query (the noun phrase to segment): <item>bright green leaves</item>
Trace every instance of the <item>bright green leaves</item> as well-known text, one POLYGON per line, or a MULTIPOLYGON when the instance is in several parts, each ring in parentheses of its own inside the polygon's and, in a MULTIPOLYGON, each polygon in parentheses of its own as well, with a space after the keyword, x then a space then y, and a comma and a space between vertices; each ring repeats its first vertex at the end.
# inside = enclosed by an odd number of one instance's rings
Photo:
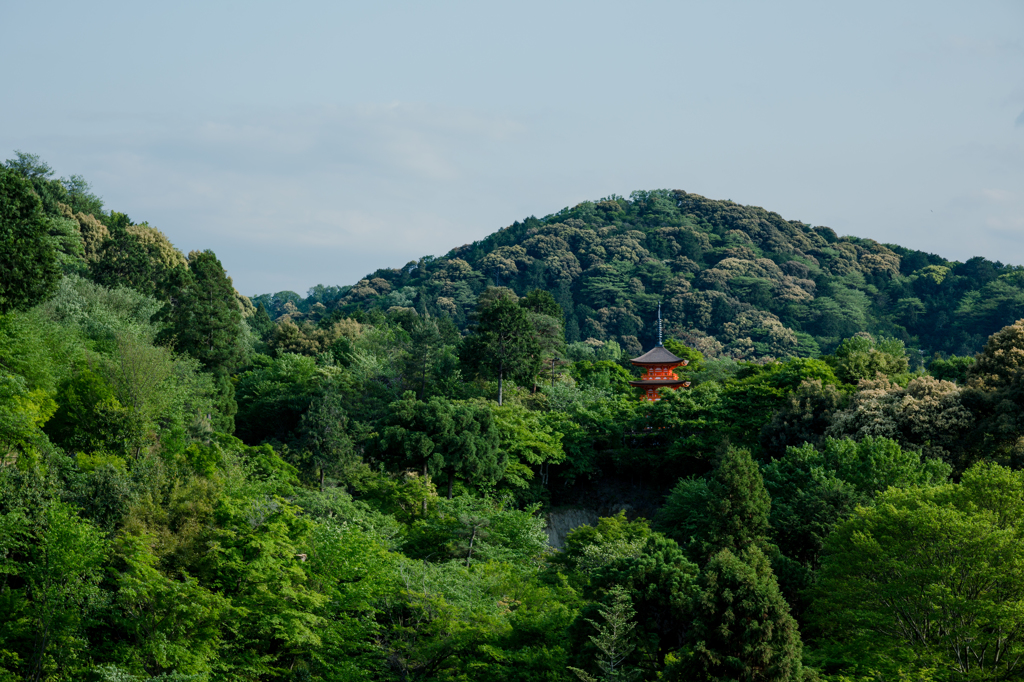
POLYGON ((1017 676, 1024 645, 1024 558, 1020 522, 1024 514, 1024 476, 993 465, 979 465, 966 472, 961 484, 927 488, 892 489, 879 495, 874 506, 861 508, 829 537, 812 611, 829 664, 853 673, 890 675, 902 670, 936 669, 940 674, 961 679, 996 679, 1017 676))
POLYGON ((20 670, 27 680, 62 679, 80 665, 78 658, 89 654, 84 630, 106 597, 99 587, 107 546, 101 532, 91 524, 78 518, 75 508, 54 500, 40 510, 8 508, 0 517, 0 544, 4 544, 5 555, 16 559, 0 564, 3 595, 0 605, 0 643, 17 643, 26 655, 22 658, 20 670))
POLYGON ((546 414, 528 410, 520 405, 508 404, 491 408, 499 435, 499 444, 507 459, 503 480, 517 488, 527 488, 539 472, 542 484, 546 482, 546 467, 561 463, 566 457, 561 445, 562 434, 555 430, 552 419, 546 414))
POLYGON ((874 379, 879 373, 893 379, 906 372, 908 367, 908 360, 903 341, 890 338, 880 338, 876 340, 866 334, 859 334, 843 341, 833 355, 828 358, 838 377, 845 383, 855 384, 862 379, 874 379))

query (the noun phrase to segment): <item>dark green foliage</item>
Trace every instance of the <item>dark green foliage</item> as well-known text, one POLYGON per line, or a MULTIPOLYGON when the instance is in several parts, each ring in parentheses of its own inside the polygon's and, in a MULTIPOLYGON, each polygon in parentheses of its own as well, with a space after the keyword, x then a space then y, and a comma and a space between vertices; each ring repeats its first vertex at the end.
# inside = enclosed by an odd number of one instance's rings
POLYGON ((39 158, 21 153, 3 169, 25 188, 64 277, 42 304, 14 306, 0 317, 0 680, 172 681, 233 680, 511 680, 559 682, 576 679, 1016 679, 1021 658, 1020 473, 989 462, 1022 463, 1024 322, 1011 325, 1024 289, 1021 269, 979 259, 959 263, 792 222, 760 209, 664 190, 587 202, 542 219, 531 218, 446 255, 372 273, 355 285, 260 296, 250 308, 210 251, 183 257, 159 231, 103 208, 82 178, 59 181, 39 158), (627 362, 653 344, 658 302, 665 313, 668 349, 691 362, 682 372, 693 386, 643 403, 627 383, 638 372, 627 362), (796 618, 810 636, 803 649, 819 671, 802 669, 796 618), (923 374, 921 349, 939 353, 923 374), (997 332, 972 363, 986 328, 997 332))
POLYGON ((49 236, 47 222, 42 211, 41 204, 30 183, 14 170, 0 169, 0 314, 15 310, 23 310, 44 300, 56 289, 60 274, 54 242, 49 236))
POLYGON ((259 303, 256 307, 255 313, 245 320, 255 336, 262 341, 266 341, 274 327, 274 324, 263 304, 259 303))
POLYGON ((314 399, 300 421, 299 431, 302 439, 302 446, 308 454, 307 467, 312 470, 319 482, 319 488, 323 492, 325 476, 329 473, 336 476, 342 474, 356 463, 357 456, 354 451, 352 440, 348 432, 348 417, 341 404, 341 399, 335 390, 329 389, 314 399))
POLYGON ((520 306, 532 312, 552 317, 561 322, 564 316, 563 310, 556 301, 554 296, 548 291, 541 289, 534 289, 519 301, 520 306))
POLYGON ((481 373, 499 380, 498 403, 503 402, 503 382, 506 377, 523 384, 530 383, 541 367, 541 350, 526 310, 518 305, 513 296, 496 291, 490 299, 488 291, 481 298, 478 321, 473 335, 467 340, 465 355, 470 366, 481 373))
POLYGON ((467 479, 478 485, 492 484, 500 480, 505 470, 506 459, 498 447, 499 435, 490 409, 484 404, 471 402, 459 403, 436 397, 424 402, 416 399, 412 392, 407 392, 403 399, 389 405, 387 417, 383 420, 379 441, 375 445, 377 456, 394 468, 408 467, 433 476, 446 475, 448 498, 453 497, 455 478, 467 479))
MULTIPOLYGON (((631 556, 619 559, 595 571, 590 588, 598 594, 604 594, 620 586, 630 598, 636 615, 639 654, 645 661, 645 666, 652 670, 660 670, 668 654, 682 645, 690 634, 691 622, 691 601, 695 592, 698 571, 675 541, 655 533, 631 556)), ((596 605, 581 613, 586 615, 597 610, 596 605)), ((583 621, 576 625, 582 629, 583 621)))
POLYGON ((174 288, 171 301, 165 314, 168 326, 164 338, 172 342, 177 350, 188 353, 200 361, 206 369, 216 374, 226 374, 237 368, 245 359, 244 349, 241 344, 242 319, 232 284, 213 251, 191 253, 187 273, 182 273, 174 288))
POLYGON ((798 628, 780 591, 769 562, 758 547, 750 546, 737 553, 727 548, 716 552, 701 572, 698 590, 694 603, 693 631, 688 645, 681 650, 666 672, 665 680, 734 680, 790 682, 801 679, 802 645, 798 628))
POLYGON ((708 493, 712 503, 711 514, 707 521, 707 539, 702 542, 702 551, 706 554, 721 549, 729 549, 739 552, 762 543, 768 532, 768 515, 772 501, 764 486, 760 470, 747 451, 734 448, 726 448, 720 457, 715 470, 708 480, 708 493))
POLYGON ((286 442, 293 440, 301 418, 320 389, 321 378, 318 374, 316 362, 313 358, 290 354, 284 354, 277 359, 259 355, 252 357, 253 367, 237 377, 236 396, 239 406, 236 421, 236 429, 238 436, 248 443, 257 444, 267 440, 286 442))
POLYGON ((934 459, 922 461, 918 453, 903 451, 895 441, 883 438, 867 438, 858 443, 848 439, 839 440, 830 438, 825 440, 820 451, 809 445, 789 448, 782 458, 763 467, 765 485, 773 500, 770 519, 774 540, 786 555, 810 567, 816 567, 825 540, 836 524, 848 516, 857 505, 869 504, 876 495, 890 487, 904 487, 936 485, 946 482, 950 473, 949 465, 934 459))

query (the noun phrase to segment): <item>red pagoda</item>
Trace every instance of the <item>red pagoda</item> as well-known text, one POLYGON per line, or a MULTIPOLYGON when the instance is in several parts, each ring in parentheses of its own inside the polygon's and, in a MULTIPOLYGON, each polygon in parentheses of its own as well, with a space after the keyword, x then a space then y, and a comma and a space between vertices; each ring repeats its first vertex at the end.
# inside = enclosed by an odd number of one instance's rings
POLYGON ((631 386, 643 388, 645 392, 642 400, 653 401, 661 400, 657 389, 667 387, 677 390, 682 387, 690 387, 690 381, 681 381, 675 373, 675 368, 679 366, 686 366, 688 361, 678 357, 662 346, 662 328, 661 313, 659 304, 658 317, 658 342, 656 346, 645 354, 631 360, 633 365, 642 367, 646 370, 640 380, 629 382, 631 386))

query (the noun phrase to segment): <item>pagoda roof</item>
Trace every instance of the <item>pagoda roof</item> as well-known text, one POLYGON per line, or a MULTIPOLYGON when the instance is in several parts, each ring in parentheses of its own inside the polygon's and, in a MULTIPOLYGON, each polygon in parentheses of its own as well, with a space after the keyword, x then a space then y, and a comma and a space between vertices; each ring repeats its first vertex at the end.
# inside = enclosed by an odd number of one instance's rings
POLYGON ((636 387, 664 387, 681 386, 688 387, 691 382, 683 380, 659 379, 654 379, 652 380, 640 380, 630 381, 629 385, 636 387))
POLYGON ((670 352, 663 345, 658 345, 646 353, 630 361, 636 365, 668 365, 688 362, 670 352))

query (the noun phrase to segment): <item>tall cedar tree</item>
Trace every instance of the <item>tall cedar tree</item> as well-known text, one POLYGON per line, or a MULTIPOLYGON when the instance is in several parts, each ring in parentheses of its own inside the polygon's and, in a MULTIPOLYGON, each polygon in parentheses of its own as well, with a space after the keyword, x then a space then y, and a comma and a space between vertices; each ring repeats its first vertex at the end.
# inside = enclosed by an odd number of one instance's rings
POLYGON ((13 170, 0 168, 0 313, 27 308, 48 298, 55 290, 61 274, 53 241, 48 234, 48 221, 43 213, 39 197, 35 194, 29 181, 13 170))
POLYGON ((479 373, 497 378, 499 382, 498 403, 503 403, 503 382, 506 377, 524 384, 533 380, 539 370, 541 358, 540 348, 534 335, 534 329, 524 308, 520 307, 513 294, 496 296, 489 290, 480 296, 480 308, 478 312, 478 323, 474 334, 467 342, 466 359, 479 373))
POLYGON ((351 437, 347 434, 348 417, 342 406, 338 392, 330 388, 313 400, 308 410, 303 416, 300 423, 300 431, 304 448, 308 454, 308 467, 318 478, 320 491, 323 492, 326 473, 341 474, 353 464, 357 457, 351 437))
POLYGON ((242 317, 232 284, 214 253, 210 250, 189 253, 188 271, 174 272, 177 280, 171 288, 171 299, 165 311, 167 326, 161 334, 162 341, 173 341, 177 350, 187 352, 201 362, 205 369, 214 374, 220 413, 214 426, 228 434, 234 431, 234 415, 237 411, 234 395, 234 388, 229 376, 244 360, 242 317))
POLYGON ((802 647, 797 626, 763 550, 768 546, 770 499, 758 466, 746 450, 727 447, 719 454, 716 468, 707 483, 704 499, 705 522, 694 538, 691 553, 706 560, 700 576, 700 587, 694 602, 693 627, 689 644, 680 651, 679 663, 673 667, 672 679, 705 680, 725 679, 786 682, 799 678, 802 647))
POLYGON ((739 552, 751 546, 763 546, 769 533, 769 514, 771 506, 771 499, 764 485, 760 469, 747 450, 727 447, 720 454, 716 468, 707 484, 711 506, 705 526, 706 535, 697 541, 704 545, 698 549, 705 556, 709 556, 724 548, 739 552))
POLYGON ((750 546, 737 554, 729 549, 723 549, 713 556, 701 572, 698 593, 694 601, 694 616, 691 643, 682 650, 677 660, 666 671, 665 679, 698 681, 735 680, 746 682, 791 682, 801 678, 802 645, 797 625, 783 596, 767 559, 758 547, 750 546))

